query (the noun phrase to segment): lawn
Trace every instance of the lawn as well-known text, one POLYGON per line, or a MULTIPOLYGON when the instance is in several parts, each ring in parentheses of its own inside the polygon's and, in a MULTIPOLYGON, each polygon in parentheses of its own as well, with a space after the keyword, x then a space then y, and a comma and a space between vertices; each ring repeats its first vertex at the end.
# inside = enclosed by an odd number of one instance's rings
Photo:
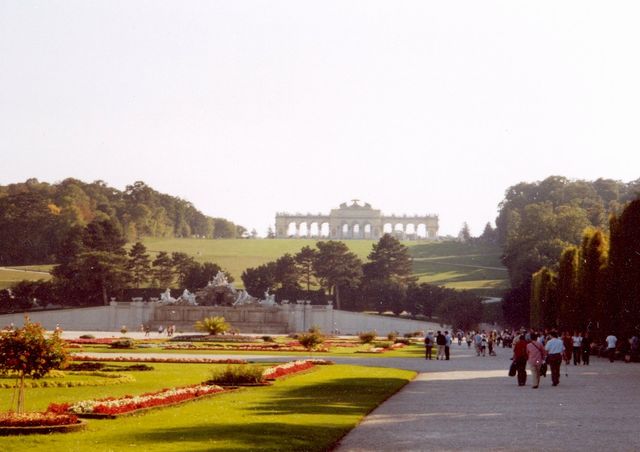
MULTIPOLYGON (((419 281, 459 289, 470 290, 479 295, 500 296, 509 287, 507 270, 500 262, 501 249, 497 246, 485 244, 468 244, 456 242, 403 241, 414 260, 413 271, 419 281)), ((246 268, 255 267, 276 259, 286 253, 295 254, 304 246, 315 247, 316 239, 265 239, 255 240, 225 239, 215 240, 205 239, 145 238, 144 243, 153 258, 159 251, 174 252, 184 252, 192 256, 199 262, 215 262, 233 276, 236 287, 242 288, 241 274, 246 268)), ((23 279, 35 280, 48 278, 48 276, 34 271, 49 271, 52 266, 30 266, 11 269, 0 270, 0 288, 5 288, 23 279)), ((348 247, 364 261, 370 253, 375 242, 370 240, 347 240, 348 247)))
POLYGON ((48 266, 37 266, 37 268, 33 267, 14 267, 8 268, 4 267, 0 268, 0 289, 8 288, 20 281, 25 280, 33 281, 42 280, 48 280, 52 277, 47 273, 43 273, 48 271, 48 266))
MULTIPOLYGON (((414 261, 413 269, 420 282, 427 282, 448 287, 473 290, 483 295, 500 295, 508 286, 508 277, 506 269, 500 261, 501 250, 498 246, 486 244, 468 244, 455 242, 407 241, 402 243, 407 246, 414 261)), ((171 252, 178 251, 185 252, 201 262, 209 261, 217 263, 234 277, 236 286, 242 287, 240 276, 247 267, 254 267, 274 260, 286 253, 295 254, 304 246, 315 247, 316 239, 285 239, 243 240, 231 239, 225 240, 148 238, 143 241, 151 253, 162 251, 171 252)), ((367 258, 375 241, 369 240, 349 240, 345 242, 353 252, 363 260, 367 258)))
MULTIPOLYGON (((90 420, 87 430, 75 433, 16 437, 2 438, 3 451, 34 449, 84 451, 131 450, 175 451, 180 450, 198 451, 211 450, 294 450, 325 451, 358 423, 361 418, 413 378, 414 372, 404 370, 343 365, 317 366, 312 371, 275 382, 274 386, 243 389, 168 408, 151 411, 146 414, 111 420, 90 420)), ((27 390, 27 405, 33 408, 44 408, 52 401, 69 401, 150 391, 157 388, 201 382, 206 378, 212 365, 188 365, 154 364, 155 371, 134 373, 137 383, 95 388, 73 388, 65 389, 49 388, 27 390)), ((9 390, 0 390, 3 406, 10 395, 9 390)))

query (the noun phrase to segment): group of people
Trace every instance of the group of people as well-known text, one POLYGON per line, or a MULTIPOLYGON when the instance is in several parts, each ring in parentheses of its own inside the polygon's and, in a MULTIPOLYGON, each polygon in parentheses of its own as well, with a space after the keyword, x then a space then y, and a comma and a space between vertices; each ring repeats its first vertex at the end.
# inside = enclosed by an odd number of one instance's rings
POLYGON ((425 359, 430 360, 432 359, 432 354, 434 346, 436 346, 436 360, 450 360, 450 350, 453 340, 452 335, 447 331, 442 332, 438 330, 434 338, 434 333, 430 331, 425 336, 424 342, 425 346, 425 359))
POLYGON ((518 385, 525 386, 527 377, 526 365, 529 364, 533 379, 533 383, 532 388, 538 388, 540 383, 540 377, 544 372, 543 367, 547 364, 551 372, 552 385, 557 386, 560 381, 560 369, 565 353, 565 344, 556 331, 551 331, 548 336, 540 335, 536 332, 524 333, 514 339, 513 352, 513 360, 516 370, 518 385))

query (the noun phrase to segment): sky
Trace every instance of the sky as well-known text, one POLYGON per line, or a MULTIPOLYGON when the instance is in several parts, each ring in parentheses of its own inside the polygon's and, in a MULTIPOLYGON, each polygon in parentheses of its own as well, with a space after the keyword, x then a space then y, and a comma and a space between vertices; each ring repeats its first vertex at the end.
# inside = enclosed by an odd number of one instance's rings
POLYGON ((494 221, 507 188, 522 181, 534 182, 555 174, 574 179, 610 178, 627 182, 640 177, 640 60, 638 56, 640 5, 637 1, 373 1, 263 1, 73 0, 55 1, 1 0, 0 11, 0 185, 32 179, 54 183, 70 176, 89 182, 99 179, 120 190, 140 179, 159 191, 188 200, 205 214, 228 219, 264 236, 278 211, 324 213, 355 197, 388 214, 438 214, 441 235, 457 235, 465 221, 478 236, 487 222, 494 221))

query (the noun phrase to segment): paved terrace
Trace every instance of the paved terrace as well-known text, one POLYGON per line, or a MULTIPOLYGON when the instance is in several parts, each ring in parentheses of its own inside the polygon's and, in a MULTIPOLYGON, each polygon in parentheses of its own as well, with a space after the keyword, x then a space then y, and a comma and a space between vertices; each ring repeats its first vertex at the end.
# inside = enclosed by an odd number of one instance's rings
MULTIPOLYGON (((582 451, 587 450, 625 451, 640 450, 640 364, 612 363, 602 358, 592 357, 590 366, 563 366, 559 387, 551 387, 550 376, 542 379, 540 388, 532 390, 530 376, 525 387, 518 387, 515 379, 507 376, 511 349, 497 348, 497 357, 479 357, 465 345, 452 347, 451 361, 375 357, 331 358, 336 362, 382 367, 395 367, 419 371, 417 378, 371 413, 341 441, 336 450, 343 451, 518 450, 582 451)), ((281 355, 208 355, 208 357, 235 357, 258 361, 287 361, 293 357, 281 355)))

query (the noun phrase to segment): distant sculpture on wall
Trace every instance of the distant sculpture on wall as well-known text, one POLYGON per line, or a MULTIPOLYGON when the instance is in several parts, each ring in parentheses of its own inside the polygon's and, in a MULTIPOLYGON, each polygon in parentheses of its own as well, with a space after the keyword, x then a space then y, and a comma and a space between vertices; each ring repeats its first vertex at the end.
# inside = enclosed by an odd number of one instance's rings
POLYGON ((169 288, 167 288, 160 296, 160 302, 168 303, 171 304, 176 302, 177 300, 171 296, 171 293, 169 288))
POLYGON ((177 302, 179 304, 193 305, 194 306, 198 304, 196 301, 196 296, 195 294, 188 291, 188 289, 184 289, 183 293, 179 298, 177 302))

